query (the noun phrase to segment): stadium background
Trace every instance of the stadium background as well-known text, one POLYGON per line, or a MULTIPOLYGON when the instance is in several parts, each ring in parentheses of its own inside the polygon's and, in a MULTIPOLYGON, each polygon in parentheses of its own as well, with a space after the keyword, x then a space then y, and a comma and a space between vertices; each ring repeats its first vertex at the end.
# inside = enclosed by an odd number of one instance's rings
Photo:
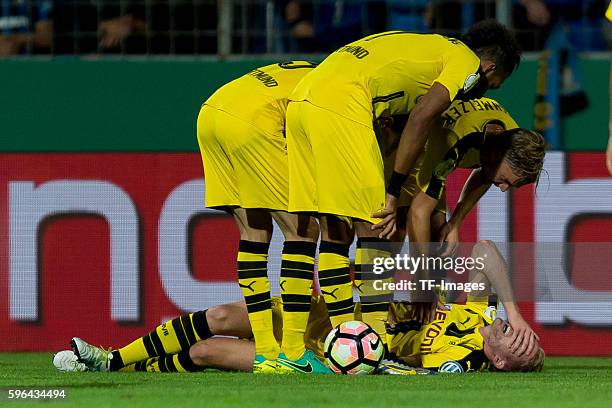
MULTIPOLYGON (((223 55, 219 49, 214 57, 156 56, 21 56, 0 61, 3 82, 0 115, 0 328, 0 351, 54 351, 65 347, 70 336, 79 335, 96 344, 116 346, 185 311, 197 310, 241 297, 234 280, 237 232, 230 218, 203 208, 204 181, 195 136, 195 119, 201 103, 220 85, 255 67, 271 62, 293 58, 294 54, 262 57, 223 55)), ((530 186, 505 195, 490 191, 466 224, 461 239, 471 242, 481 238, 519 242, 612 242, 612 180, 603 166, 609 107, 608 79, 609 55, 588 53, 581 56, 582 84, 590 102, 588 108, 564 120, 561 143, 547 158, 548 173, 537 193, 530 186)), ((522 309, 542 339, 542 345, 550 355, 612 355, 612 300, 563 322, 571 307, 584 308, 584 292, 597 291, 612 298, 612 280, 608 271, 577 264, 566 270, 561 262, 553 267, 581 290, 552 316, 540 313, 536 302, 522 302, 522 309)), ((501 90, 488 94, 502 102, 522 126, 532 127, 537 75, 537 55, 531 54, 501 90)), ((517 286, 536 287, 536 262, 534 253, 513 258, 513 268, 530 271, 517 286)), ((467 173, 461 171, 449 184, 449 203, 455 202, 467 173)), ((277 264, 280 247, 276 238, 272 262, 277 264)))

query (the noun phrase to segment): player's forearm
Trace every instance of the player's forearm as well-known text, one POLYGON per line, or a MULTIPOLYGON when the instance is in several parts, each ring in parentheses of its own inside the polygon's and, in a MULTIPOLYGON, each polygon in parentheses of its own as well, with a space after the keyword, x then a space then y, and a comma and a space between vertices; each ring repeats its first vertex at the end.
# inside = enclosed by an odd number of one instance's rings
POLYGON ((482 241, 475 245, 473 252, 474 259, 479 259, 483 262, 484 266, 479 272, 485 275, 488 280, 506 309, 511 314, 519 311, 515 303, 514 294, 511 283, 506 262, 494 243, 489 241, 482 241))
POLYGON ((415 111, 411 115, 402 133, 396 155, 394 166, 394 171, 401 174, 408 175, 412 169, 417 159, 423 150, 428 137, 429 131, 435 119, 436 118, 420 117, 420 113, 415 107, 415 111))
POLYGON ((449 222, 458 226, 461 225, 469 213, 475 206, 485 193, 487 192, 491 185, 490 183, 483 183, 480 174, 480 169, 475 169, 470 175, 468 179, 465 183, 459 200, 449 222))
POLYGON ((412 169, 418 157, 421 153, 429 135, 430 130, 435 121, 450 104, 451 99, 448 90, 442 85, 438 83, 434 83, 426 94, 420 97, 418 102, 411 112, 407 123, 402 132, 399 145, 397 151, 394 166, 394 171, 399 174, 408 175, 412 169))

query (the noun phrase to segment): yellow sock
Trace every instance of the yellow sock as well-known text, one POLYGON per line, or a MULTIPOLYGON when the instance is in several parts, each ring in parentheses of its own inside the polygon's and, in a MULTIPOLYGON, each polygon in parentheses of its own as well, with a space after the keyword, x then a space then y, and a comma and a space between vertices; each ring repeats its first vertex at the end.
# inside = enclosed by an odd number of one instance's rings
POLYGON ((198 312, 184 315, 162 324, 146 335, 132 342, 126 346, 114 351, 109 367, 110 371, 116 371, 133 363, 144 361, 150 358, 164 356, 168 354, 174 354, 185 350, 189 350, 190 346, 201 340, 206 339, 212 336, 206 317, 206 310, 198 312))
POLYGON ((372 327, 374 331, 378 334, 385 345, 387 342, 385 325, 388 319, 389 304, 393 298, 393 293, 389 290, 376 290, 374 287, 374 281, 379 280, 386 282, 392 282, 393 278, 394 270, 384 272, 381 274, 373 274, 373 267, 374 259, 378 257, 390 257, 391 253, 388 249, 389 241, 376 238, 367 238, 363 239, 358 239, 355 260, 355 283, 359 293, 361 305, 361 317, 363 321, 372 327))
POLYGON ((276 359, 279 353, 280 348, 274 336, 270 292, 270 286, 267 274, 267 264, 269 244, 242 240, 239 245, 238 262, 238 272, 239 282, 247 307, 248 315, 255 341, 256 355, 261 355, 268 359, 276 359))
POLYGON ((348 256, 349 249, 349 245, 339 244, 326 241, 321 241, 319 248, 318 271, 319 285, 327 307, 332 326, 335 327, 343 322, 354 320, 354 308, 352 284, 350 276, 350 264, 348 256))
POLYGON ((305 353, 304 335, 309 317, 314 269, 314 260, 316 249, 316 243, 301 241, 286 241, 283 247, 280 281, 281 296, 283 304, 283 327, 282 350, 288 359, 295 360, 301 357, 305 353))

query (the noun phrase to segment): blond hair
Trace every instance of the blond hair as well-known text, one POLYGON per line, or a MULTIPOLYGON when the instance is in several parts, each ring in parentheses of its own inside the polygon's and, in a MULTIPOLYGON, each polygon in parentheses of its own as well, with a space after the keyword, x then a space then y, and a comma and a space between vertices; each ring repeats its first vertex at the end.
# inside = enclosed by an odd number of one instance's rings
POLYGON ((547 146, 545 140, 542 135, 537 132, 521 128, 506 130, 506 133, 509 137, 509 146, 505 153, 504 160, 506 160, 514 172, 519 178, 518 186, 532 183, 537 183, 543 168, 545 153, 547 146))
POLYGON ((512 354, 512 358, 507 360, 508 366, 508 371, 523 372, 538 372, 542 371, 544 363, 545 357, 545 352, 541 347, 537 346, 537 348, 529 355, 515 356, 517 355, 512 354))

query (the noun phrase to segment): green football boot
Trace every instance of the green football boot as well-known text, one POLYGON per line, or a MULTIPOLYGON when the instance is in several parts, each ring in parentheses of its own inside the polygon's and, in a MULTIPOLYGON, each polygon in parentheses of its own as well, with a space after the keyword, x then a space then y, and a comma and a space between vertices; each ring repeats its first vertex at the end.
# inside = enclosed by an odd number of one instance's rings
POLYGON ((276 361, 278 365, 278 370, 284 373, 318 374, 334 374, 331 370, 321 362, 313 352, 307 349, 304 354, 297 360, 289 360, 284 353, 280 354, 276 361))

